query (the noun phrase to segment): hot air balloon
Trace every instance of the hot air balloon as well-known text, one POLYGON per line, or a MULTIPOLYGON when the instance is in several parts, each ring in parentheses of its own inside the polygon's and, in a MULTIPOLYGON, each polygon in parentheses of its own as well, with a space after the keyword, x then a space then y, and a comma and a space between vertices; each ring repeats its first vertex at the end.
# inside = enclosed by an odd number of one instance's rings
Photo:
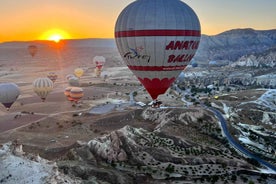
POLYGON ((66 97, 70 96, 70 91, 72 87, 66 87, 64 93, 64 94, 66 97))
POLYGON ((29 45, 28 48, 29 53, 33 58, 37 52, 37 46, 35 45, 29 45))
POLYGON ((0 102, 9 110, 12 105, 16 100, 20 94, 20 91, 18 86, 14 83, 4 83, 0 84, 0 102))
POLYGON ((79 78, 84 74, 84 70, 81 68, 76 68, 74 71, 75 76, 79 78))
POLYGON ((74 76, 74 77, 69 78, 68 82, 70 86, 77 87, 81 86, 80 85, 79 80, 79 78, 78 78, 74 76))
POLYGON ((193 10, 186 4, 179 0, 136 0, 125 8, 120 14, 116 22, 115 29, 115 38, 117 47, 126 64, 129 68, 143 85, 151 96, 154 101, 160 94, 164 94, 180 73, 180 72, 184 70, 194 56, 199 45, 201 35, 199 19, 193 10))
POLYGON ((44 102, 48 94, 52 91, 53 87, 53 83, 50 79, 46 77, 47 78, 37 78, 33 83, 33 89, 34 91, 42 100, 44 102))
POLYGON ((57 80, 58 76, 55 72, 49 72, 47 76, 53 83, 57 80))
POLYGON ((73 101, 73 100, 70 96, 70 92, 72 88, 73 87, 66 87, 64 93, 64 94, 67 98, 69 101, 73 101))
POLYGON ((72 74, 68 74, 67 76, 66 74, 66 79, 68 80, 73 77, 74 77, 76 76, 72 74))
POLYGON ((70 100, 71 98, 74 102, 78 102, 84 95, 83 89, 79 87, 72 87, 70 91, 70 100))
POLYGON ((93 59, 94 64, 96 65, 95 72, 95 73, 98 78, 101 74, 103 67, 105 63, 106 62, 105 57, 101 56, 95 56, 93 59))

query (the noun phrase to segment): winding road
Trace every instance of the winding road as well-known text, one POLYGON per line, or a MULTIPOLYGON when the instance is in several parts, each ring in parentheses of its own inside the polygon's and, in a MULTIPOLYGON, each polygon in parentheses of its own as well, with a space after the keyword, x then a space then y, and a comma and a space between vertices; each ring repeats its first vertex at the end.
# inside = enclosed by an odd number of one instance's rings
MULTIPOLYGON (((250 158, 252 158, 259 162, 260 164, 266 167, 276 173, 276 166, 275 166, 272 164, 265 161, 259 157, 255 155, 246 149, 240 144, 236 141, 235 141, 231 135, 228 130, 226 121, 223 116, 219 111, 214 108, 205 106, 205 105, 201 103, 202 106, 212 111, 219 120, 224 134, 231 145, 242 153, 249 157, 250 158)), ((180 93, 178 92, 182 93, 182 90, 177 86, 175 86, 177 92, 180 93)))
POLYGON ((213 112, 220 121, 221 126, 224 133, 226 137, 231 145, 242 153, 249 157, 254 159, 260 163, 262 165, 270 169, 276 173, 276 167, 270 163, 267 162, 250 152, 246 149, 243 146, 233 139, 233 138, 230 134, 228 130, 226 121, 222 115, 219 111, 211 107, 208 107, 204 106, 213 112))

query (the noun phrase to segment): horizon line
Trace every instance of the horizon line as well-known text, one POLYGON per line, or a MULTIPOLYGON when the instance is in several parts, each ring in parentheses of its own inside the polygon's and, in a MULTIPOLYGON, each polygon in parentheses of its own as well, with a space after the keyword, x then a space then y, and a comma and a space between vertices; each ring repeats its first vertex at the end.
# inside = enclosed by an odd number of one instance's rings
MULTIPOLYGON (((266 29, 261 30, 263 29, 246 28, 236 28, 232 29, 226 30, 225 31, 215 34, 204 34, 204 33, 200 35, 209 36, 216 36, 223 33, 235 30, 246 30, 263 31, 271 31, 276 30, 276 28, 266 29)), ((0 41, 0 44, 14 42, 55 42, 52 40, 36 39, 34 40, 14 40, 0 41)), ((80 40, 97 39, 107 40, 110 39, 115 40, 115 34, 114 37, 107 38, 101 37, 94 37, 78 38, 72 38, 64 39, 60 39, 60 41, 65 41, 76 40, 80 40)))

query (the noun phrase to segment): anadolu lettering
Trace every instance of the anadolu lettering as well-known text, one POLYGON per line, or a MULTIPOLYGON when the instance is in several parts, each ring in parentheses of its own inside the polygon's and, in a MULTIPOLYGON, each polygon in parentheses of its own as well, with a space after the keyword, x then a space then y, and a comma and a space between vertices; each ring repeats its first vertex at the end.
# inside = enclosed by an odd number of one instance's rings
POLYGON ((192 41, 170 41, 170 43, 166 46, 166 50, 188 50, 192 49, 193 50, 198 49, 199 43, 199 41, 195 41, 191 40, 192 41))

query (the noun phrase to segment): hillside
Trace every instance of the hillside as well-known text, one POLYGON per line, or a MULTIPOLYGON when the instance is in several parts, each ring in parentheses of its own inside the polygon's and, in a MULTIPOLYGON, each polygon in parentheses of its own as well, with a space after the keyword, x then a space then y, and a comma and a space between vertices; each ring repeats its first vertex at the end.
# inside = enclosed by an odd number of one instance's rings
POLYGON ((257 54, 264 52, 270 49, 276 45, 276 29, 270 30, 262 30, 262 31, 251 29, 234 29, 212 36, 203 35, 200 44, 199 49, 195 57, 195 60, 204 61, 220 60, 235 61, 242 56, 256 53, 257 54))

